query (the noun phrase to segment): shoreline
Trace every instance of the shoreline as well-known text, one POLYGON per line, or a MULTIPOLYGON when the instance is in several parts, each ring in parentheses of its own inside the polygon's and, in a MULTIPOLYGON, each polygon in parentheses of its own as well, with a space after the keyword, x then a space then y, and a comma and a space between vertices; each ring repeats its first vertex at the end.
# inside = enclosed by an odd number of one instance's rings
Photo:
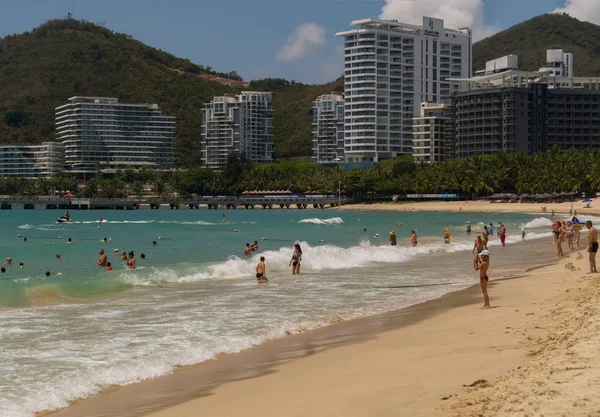
MULTIPOLYGON (((338 323, 269 341, 238 353, 220 355, 209 361, 177 369, 171 374, 121 387, 111 387, 88 399, 76 401, 64 409, 52 412, 37 413, 37 416, 70 417, 87 415, 102 416, 114 415, 125 416, 145 416, 157 411, 159 417, 171 410, 192 402, 212 398, 213 394, 231 385, 249 383, 253 380, 259 380, 277 372, 280 368, 307 360, 318 354, 322 354, 364 344, 374 343, 383 335, 418 326, 422 323, 461 308, 472 306, 480 302, 481 295, 478 283, 468 288, 448 293, 438 298, 407 307, 373 316, 359 318, 338 323)), ((492 281, 492 287, 508 281, 518 281, 532 274, 524 272, 516 276, 510 276, 492 281)), ((549 268, 547 263, 537 268, 549 268)))
MULTIPOLYGON (((473 201, 442 201, 420 202, 401 202, 395 203, 391 202, 367 204, 349 204, 327 210, 381 211, 402 211, 406 212, 423 211, 464 213, 524 213, 551 217, 553 209, 557 215, 559 214, 563 215, 569 213, 571 203, 491 203, 487 201, 479 200, 473 201), (546 207, 547 212, 543 213, 540 207, 546 207)), ((573 207, 577 212, 578 216, 600 215, 600 207, 593 206, 587 209, 582 201, 575 201, 573 207)))

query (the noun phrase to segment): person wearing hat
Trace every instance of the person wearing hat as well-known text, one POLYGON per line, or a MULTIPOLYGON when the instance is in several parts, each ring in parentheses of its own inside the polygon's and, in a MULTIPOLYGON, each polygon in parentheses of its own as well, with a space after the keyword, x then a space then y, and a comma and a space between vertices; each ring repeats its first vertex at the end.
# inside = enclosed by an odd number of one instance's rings
POLYGON ((397 244, 397 237, 395 233, 395 231, 391 231, 390 234, 390 242, 391 246, 396 246, 397 244))
POLYGON ((490 253, 487 249, 480 252, 475 269, 480 272, 480 283, 482 291, 484 298, 484 305, 482 309, 486 309, 490 308, 489 295, 488 297, 487 288, 489 280, 487 273, 489 266, 489 259, 490 253))

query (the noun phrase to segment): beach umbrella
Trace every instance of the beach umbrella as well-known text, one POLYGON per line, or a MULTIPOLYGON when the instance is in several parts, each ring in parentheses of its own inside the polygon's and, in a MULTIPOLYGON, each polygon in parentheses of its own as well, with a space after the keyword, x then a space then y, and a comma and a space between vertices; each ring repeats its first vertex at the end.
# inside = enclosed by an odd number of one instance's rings
POLYGON ((68 193, 64 195, 64 198, 70 198, 68 199, 75 197, 75 195, 71 193, 68 193))

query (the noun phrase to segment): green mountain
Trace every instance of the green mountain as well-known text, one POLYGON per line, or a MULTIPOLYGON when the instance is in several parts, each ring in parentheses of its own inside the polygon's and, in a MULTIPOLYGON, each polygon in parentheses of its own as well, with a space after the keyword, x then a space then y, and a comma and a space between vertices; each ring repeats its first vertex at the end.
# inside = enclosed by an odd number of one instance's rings
POLYGON ((484 69, 486 61, 510 54, 515 54, 519 56, 519 69, 526 70, 537 70, 546 65, 546 49, 561 49, 574 54, 574 67, 575 75, 590 76, 600 76, 600 27, 591 23, 580 21, 565 14, 545 14, 531 19, 511 27, 490 37, 477 42, 473 46, 473 66, 475 70, 484 69))
POLYGON ((200 161, 201 108, 212 96, 238 92, 250 88, 274 92, 276 149, 281 157, 310 156, 310 107, 315 96, 330 89, 334 85, 311 86, 279 80, 263 80, 252 84, 245 82, 234 72, 223 74, 145 45, 125 34, 115 33, 105 28, 88 22, 67 19, 50 21, 29 32, 0 39, 0 143, 35 143, 54 139, 54 108, 66 103, 67 98, 77 95, 118 97, 121 102, 139 102, 158 103, 164 112, 177 118, 176 156, 186 165, 197 165, 200 161))
MULTIPOLYGON (((125 34, 119 34, 89 22, 67 19, 50 21, 29 32, 0 39, 0 143, 35 143, 54 139, 54 108, 66 103, 67 98, 77 95, 117 96, 122 102, 143 102, 158 103, 165 113, 177 117, 176 155, 181 163, 190 166, 200 164, 201 107, 214 96, 248 89, 274 92, 274 138, 276 155, 280 158, 308 158, 311 146, 311 109, 314 98, 323 93, 343 90, 343 78, 325 85, 309 85, 278 79, 269 79, 245 82, 234 72, 224 74, 148 46, 125 34)), ((535 70, 544 65, 546 49, 561 48, 574 54, 576 75, 600 75, 600 26, 580 21, 565 15, 543 15, 521 23, 473 45, 474 69, 484 68, 485 61, 511 53, 520 55, 520 69, 535 70)))

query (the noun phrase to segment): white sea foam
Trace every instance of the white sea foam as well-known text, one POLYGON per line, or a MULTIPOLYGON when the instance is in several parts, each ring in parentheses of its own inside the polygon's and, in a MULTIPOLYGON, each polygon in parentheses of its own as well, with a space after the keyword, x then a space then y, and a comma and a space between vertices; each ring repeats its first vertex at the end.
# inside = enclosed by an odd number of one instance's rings
POLYGON ((527 223, 522 224, 521 227, 526 229, 543 228, 551 228, 553 221, 546 217, 541 217, 530 221, 527 223))
POLYGON ((299 221, 298 223, 305 224, 311 224, 326 225, 339 224, 343 223, 343 220, 339 217, 335 217, 333 218, 326 219, 312 218, 304 219, 299 221))

